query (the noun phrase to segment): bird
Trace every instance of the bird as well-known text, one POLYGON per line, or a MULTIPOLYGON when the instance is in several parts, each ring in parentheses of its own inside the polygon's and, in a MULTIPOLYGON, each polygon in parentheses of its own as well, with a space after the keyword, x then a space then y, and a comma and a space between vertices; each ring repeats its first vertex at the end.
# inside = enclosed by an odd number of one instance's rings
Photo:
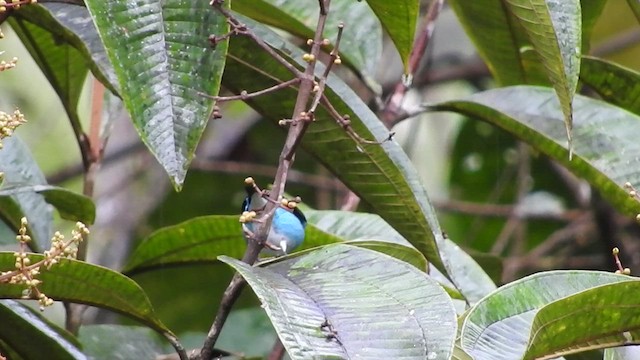
MULTIPOLYGON (((302 244, 305 236, 305 229, 307 221, 301 210, 294 206, 294 208, 278 206, 275 211, 273 218, 271 227, 265 244, 265 248, 262 252, 269 255, 282 256, 290 253, 302 244)), ((245 188, 247 195, 242 205, 241 211, 244 213, 253 211, 258 213, 263 210, 267 204, 267 200, 262 195, 251 178, 247 178, 245 188)), ((254 232, 254 225, 250 220, 245 223, 248 230, 254 232)), ((246 231, 244 239, 248 241, 246 231)))

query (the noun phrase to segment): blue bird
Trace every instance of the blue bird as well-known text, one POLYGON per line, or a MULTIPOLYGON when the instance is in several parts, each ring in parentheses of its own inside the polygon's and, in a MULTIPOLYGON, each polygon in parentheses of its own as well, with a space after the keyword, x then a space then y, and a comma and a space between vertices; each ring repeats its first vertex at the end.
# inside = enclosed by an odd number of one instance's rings
MULTIPOLYGON (((305 236, 305 229, 307 221, 303 213, 295 206, 291 211, 279 206, 275 212, 265 246, 265 253, 281 256, 289 253, 302 244, 305 236)), ((267 204, 267 200, 257 190, 252 181, 245 187, 247 194, 242 206, 242 211, 254 211, 258 213, 264 209, 267 204)), ((251 221, 245 224, 250 231, 254 232, 254 225, 251 221)))

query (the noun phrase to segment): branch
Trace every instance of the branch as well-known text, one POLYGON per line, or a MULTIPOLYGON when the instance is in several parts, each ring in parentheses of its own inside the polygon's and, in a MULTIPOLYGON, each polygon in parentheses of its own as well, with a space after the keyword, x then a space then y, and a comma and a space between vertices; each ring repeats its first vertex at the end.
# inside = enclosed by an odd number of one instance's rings
MULTIPOLYGON (((311 119, 305 111, 314 87, 316 59, 319 58, 320 48, 323 43, 323 34, 329 8, 330 0, 319 0, 320 12, 314 38, 311 43, 311 53, 304 74, 300 74, 298 70, 281 57, 247 28, 242 29, 245 35, 249 36, 268 53, 291 71, 301 81, 286 140, 281 153, 279 163, 269 201, 257 224, 252 241, 248 241, 247 249, 242 259, 245 263, 253 265, 265 243, 270 230, 274 212, 278 206, 278 201, 284 191, 289 170, 294 160, 294 155, 309 124, 311 119)), ((219 309, 208 333, 200 353, 200 360, 211 360, 214 346, 233 304, 238 297, 244 285, 244 280, 237 272, 224 293, 219 309)), ((224 15, 231 24, 239 24, 227 10, 222 7, 222 0, 212 0, 211 5, 224 15)))
POLYGON ((235 100, 246 100, 273 92, 277 91, 298 83, 300 80, 299 78, 296 78, 286 81, 265 89, 251 93, 247 93, 246 91, 242 91, 239 95, 229 96, 212 96, 198 91, 198 95, 206 97, 214 100, 219 103, 219 102, 223 102, 235 100))
POLYGON ((395 118, 402 112, 402 105, 407 91, 411 85, 411 79, 417 70, 420 63, 426 52, 430 40, 433 34, 436 20, 442 8, 444 0, 432 0, 424 20, 424 25, 418 37, 415 41, 409 58, 407 78, 404 78, 396 84, 394 92, 389 96, 384 108, 381 112, 381 118, 384 124, 390 129, 399 121, 395 118))
MULTIPOLYGON (((102 160, 104 148, 104 143, 100 135, 102 116, 104 92, 104 86, 97 80, 93 78, 92 99, 92 107, 89 133, 89 137, 84 133, 79 122, 80 121, 71 121, 72 126, 81 150, 84 168, 83 189, 83 195, 93 198, 95 181, 102 160)), ((83 315, 87 308, 87 305, 81 304, 76 304, 65 302, 66 318, 65 328, 73 334, 77 335, 82 322, 83 315)), ((86 259, 88 247, 88 237, 87 240, 78 245, 78 250, 77 259, 83 261, 86 259)))

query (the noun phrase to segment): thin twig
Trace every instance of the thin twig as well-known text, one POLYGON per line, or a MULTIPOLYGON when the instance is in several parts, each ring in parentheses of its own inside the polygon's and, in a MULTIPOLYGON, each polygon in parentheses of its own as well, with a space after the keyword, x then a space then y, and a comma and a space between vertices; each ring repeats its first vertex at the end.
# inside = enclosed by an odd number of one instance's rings
MULTIPOLYGON (((239 22, 227 9, 222 6, 224 0, 212 0, 211 2, 212 6, 226 18, 227 18, 230 24, 238 35, 243 35, 248 37, 252 40, 275 60, 281 64, 297 78, 301 78, 305 76, 302 72, 275 51, 263 40, 252 31, 246 27, 246 25, 239 22)), ((313 78, 313 74, 311 74, 311 78, 313 78)))
MULTIPOLYGON (((84 167, 83 190, 83 195, 92 198, 94 194, 95 181, 100 167, 104 148, 100 133, 102 118, 104 87, 98 80, 93 79, 92 98, 92 107, 89 131, 89 137, 84 133, 78 122, 71 121, 78 142, 80 146, 84 167)), ((83 314, 89 306, 82 304, 77 304, 65 302, 66 318, 65 326, 67 330, 73 334, 77 334, 82 323, 83 314)), ((86 260, 89 238, 78 245, 77 260, 86 260)))
POLYGON ((344 24, 340 23, 338 27, 338 32, 336 41, 335 45, 333 49, 330 53, 330 59, 318 84, 317 89, 313 89, 317 92, 310 108, 308 112, 314 113, 321 100, 326 84, 327 79, 334 64, 338 63, 339 55, 339 47, 343 32, 344 24))
MULTIPOLYGON (((514 211, 509 217, 506 223, 492 246, 491 253, 497 255, 501 254, 508 245, 510 240, 514 234, 517 243, 523 243, 524 233, 523 228, 526 224, 518 216, 514 211)), ((521 204, 529 190, 530 186, 530 157, 528 147, 520 141, 517 146, 518 148, 518 163, 516 179, 516 203, 521 204)), ((520 256, 518 246, 514 246, 512 252, 516 255, 520 256)))
POLYGON ((238 95, 230 96, 212 96, 198 91, 198 95, 212 99, 219 103, 228 101, 239 100, 246 100, 280 90, 298 83, 301 80, 298 78, 294 78, 265 89, 258 91, 250 93, 243 91, 238 95))

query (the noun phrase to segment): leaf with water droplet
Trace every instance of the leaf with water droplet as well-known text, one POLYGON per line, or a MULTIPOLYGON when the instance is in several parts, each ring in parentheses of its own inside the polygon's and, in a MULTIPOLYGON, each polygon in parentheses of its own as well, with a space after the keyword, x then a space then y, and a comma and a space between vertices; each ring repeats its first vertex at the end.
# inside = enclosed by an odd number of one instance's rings
POLYGON ((228 25, 225 18, 214 10, 206 0, 189 1, 171 0, 144 0, 133 3, 127 0, 88 0, 86 3, 115 70, 120 88, 120 94, 143 141, 166 170, 177 189, 181 188, 188 167, 213 107, 213 101, 199 93, 214 95, 218 93, 226 56, 227 41, 221 41, 213 50, 208 39, 211 34, 221 35, 228 32, 228 25))

